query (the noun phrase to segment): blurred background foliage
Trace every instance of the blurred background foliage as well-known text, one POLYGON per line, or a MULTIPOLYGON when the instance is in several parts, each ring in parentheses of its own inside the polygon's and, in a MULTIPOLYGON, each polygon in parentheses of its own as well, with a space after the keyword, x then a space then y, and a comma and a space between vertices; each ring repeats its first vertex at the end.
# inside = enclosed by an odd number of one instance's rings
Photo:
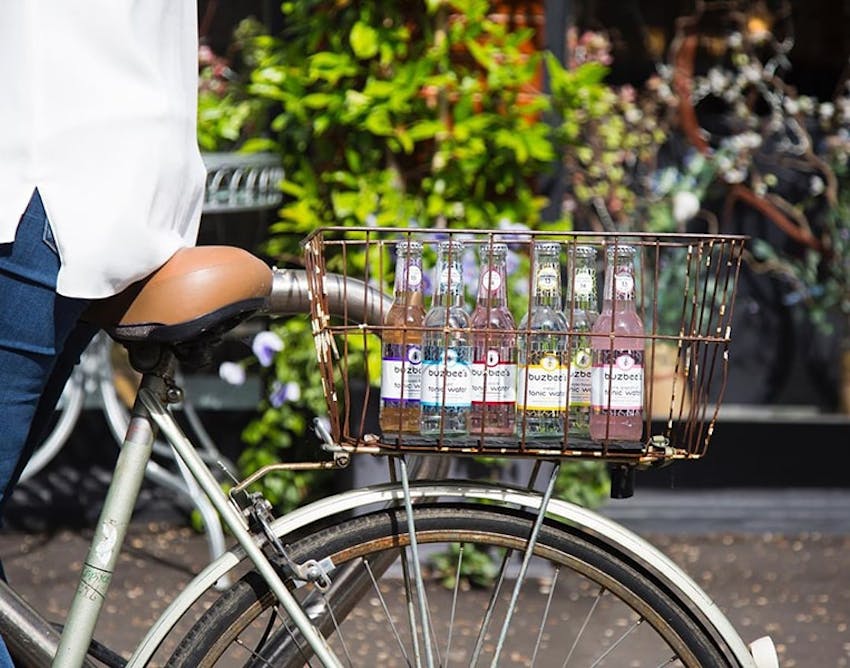
MULTIPOLYGON (((243 20, 222 52, 201 48, 200 141, 206 150, 274 151, 284 163, 284 202, 264 250, 280 266, 301 265, 300 240, 308 233, 324 225, 466 228, 740 232, 753 235, 742 283, 748 287, 740 312, 759 321, 753 351, 739 347, 742 374, 776 380, 784 340, 771 348, 773 316, 761 318, 754 309, 800 309, 815 327, 833 337, 845 331, 850 308, 848 157, 850 141, 850 91, 845 73, 828 95, 801 93, 789 83, 796 40, 789 1, 618 3, 574 2, 563 56, 546 50, 541 35, 543 2, 490 2, 486 0, 306 0, 282 3, 273 21, 243 20), (506 20, 505 6, 525 11, 523 21, 506 20), (762 295, 778 295, 769 305, 762 295)), ((296 319, 272 325, 285 347, 267 368, 269 392, 261 417, 244 432, 249 445, 240 463, 249 470, 270 459, 291 458, 305 444, 311 417, 326 410, 316 382, 311 335, 306 322, 296 319)), ((573 469, 570 480, 588 480, 566 492, 584 503, 597 504, 604 494, 604 473, 573 469)), ((277 501, 293 506, 309 496, 311 486, 298 475, 279 484, 277 501)), ((676 282, 675 266, 662 283, 676 282)))

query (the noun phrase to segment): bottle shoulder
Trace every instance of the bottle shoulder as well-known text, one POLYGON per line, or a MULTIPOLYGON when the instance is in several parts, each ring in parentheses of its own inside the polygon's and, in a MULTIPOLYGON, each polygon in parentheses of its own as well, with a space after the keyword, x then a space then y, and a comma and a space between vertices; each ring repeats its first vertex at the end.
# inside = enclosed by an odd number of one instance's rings
POLYGON ((531 312, 522 317, 519 327, 519 329, 528 328, 538 330, 567 331, 567 321, 563 312, 548 306, 535 306, 531 308, 531 312))
POLYGON ((409 304, 407 305, 394 303, 387 312, 385 318, 384 323, 388 325, 419 325, 423 324, 425 318, 426 312, 424 308, 421 304, 409 304))
POLYGON ((470 327, 470 316, 462 307, 451 307, 437 306, 432 308, 425 314, 424 323, 424 327, 442 327, 446 326, 454 328, 465 329, 470 327))
POLYGON ((478 306, 473 312, 470 318, 471 326, 475 328, 515 329, 516 325, 513 315, 505 308, 493 308, 489 309, 478 306))

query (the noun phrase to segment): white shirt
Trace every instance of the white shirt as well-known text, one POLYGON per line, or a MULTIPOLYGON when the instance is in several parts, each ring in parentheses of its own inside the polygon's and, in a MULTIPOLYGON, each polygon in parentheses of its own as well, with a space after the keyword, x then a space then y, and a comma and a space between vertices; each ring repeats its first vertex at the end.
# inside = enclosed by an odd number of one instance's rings
POLYGON ((57 292, 72 297, 98 298, 112 295, 156 269, 180 247, 194 243, 200 219, 205 173, 196 138, 197 71, 197 0, 1 0, 0 5, 0 243, 12 242, 21 216, 35 188, 39 190, 55 237, 61 260, 57 292))

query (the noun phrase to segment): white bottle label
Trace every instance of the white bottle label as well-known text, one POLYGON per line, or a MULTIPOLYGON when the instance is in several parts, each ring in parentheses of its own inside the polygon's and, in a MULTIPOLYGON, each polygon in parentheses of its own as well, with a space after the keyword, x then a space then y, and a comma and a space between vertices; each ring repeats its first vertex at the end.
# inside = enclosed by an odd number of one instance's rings
POLYGON ((421 396, 421 382, 422 354, 420 345, 386 344, 384 348, 381 369, 381 400, 386 404, 418 404, 421 396))
POLYGON ((575 272, 574 281, 574 292, 577 297, 588 297, 592 295, 594 287, 594 274, 592 270, 588 269, 579 269, 575 272))
POLYGON ((539 363, 520 368, 518 374, 517 399, 517 407, 523 410, 535 410, 558 411, 562 412, 566 410, 566 369, 560 362, 557 355, 553 354, 544 356, 539 363))
POLYGON ((422 271, 418 266, 412 265, 407 266, 407 286, 408 290, 414 290, 418 289, 422 281, 422 271))
POLYGON ((592 407, 601 411, 641 411, 643 407, 644 376, 642 351, 632 351, 618 350, 616 351, 604 351, 604 357, 613 357, 613 364, 605 363, 611 360, 602 359, 602 364, 594 365, 592 373, 592 407))
POLYGON ((448 349, 445 354, 445 358, 437 361, 426 361, 422 365, 421 403, 427 406, 443 406, 453 408, 469 407, 471 403, 471 373, 470 366, 465 362, 459 360, 457 353, 454 349, 448 349))
POLYGON ((624 273, 619 273, 614 277, 615 291, 615 295, 618 300, 630 300, 634 299, 634 279, 630 274, 624 273))
POLYGON ((502 284, 502 280, 498 271, 491 270, 484 273, 482 277, 482 285, 486 291, 496 291, 500 289, 502 284))
POLYGON ((552 294, 557 292, 559 276, 557 270, 553 267, 543 267, 538 270, 536 279, 537 283, 537 290, 539 294, 544 295, 552 294))
POLYGON ((496 404, 505 403, 512 404, 516 403, 516 380, 517 368, 515 364, 509 361, 502 362, 498 349, 487 350, 487 359, 482 362, 477 362, 472 365, 472 392, 471 397, 473 403, 496 404))

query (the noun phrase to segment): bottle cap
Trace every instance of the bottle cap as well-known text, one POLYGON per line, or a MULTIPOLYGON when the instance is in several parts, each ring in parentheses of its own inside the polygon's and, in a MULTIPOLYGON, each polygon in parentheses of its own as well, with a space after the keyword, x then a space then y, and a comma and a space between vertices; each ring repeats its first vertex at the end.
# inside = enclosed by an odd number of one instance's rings
POLYGON ((464 247, 464 243, 462 241, 455 239, 451 239, 447 240, 444 240, 439 243, 439 249, 442 251, 449 251, 454 254, 463 251, 464 247))
POLYGON ((398 253, 404 253, 421 252, 423 249, 423 244, 416 240, 409 239, 396 242, 396 249, 398 253))
POLYGON ((597 251, 595 247, 587 245, 577 245, 574 249, 575 256, 578 258, 583 258, 592 259, 596 257, 597 251))
POLYGON ((539 253, 552 254, 560 254, 561 250, 561 244, 557 242, 544 241, 542 242, 534 242, 534 250, 539 253))
POLYGON ((502 255, 506 255, 508 251, 507 245, 503 243, 485 243, 480 247, 479 254, 483 260, 491 255, 495 256, 502 255))
POLYGON ((614 258, 631 258, 636 254, 636 250, 634 246, 622 244, 613 244, 607 247, 607 255, 610 260, 614 258))

